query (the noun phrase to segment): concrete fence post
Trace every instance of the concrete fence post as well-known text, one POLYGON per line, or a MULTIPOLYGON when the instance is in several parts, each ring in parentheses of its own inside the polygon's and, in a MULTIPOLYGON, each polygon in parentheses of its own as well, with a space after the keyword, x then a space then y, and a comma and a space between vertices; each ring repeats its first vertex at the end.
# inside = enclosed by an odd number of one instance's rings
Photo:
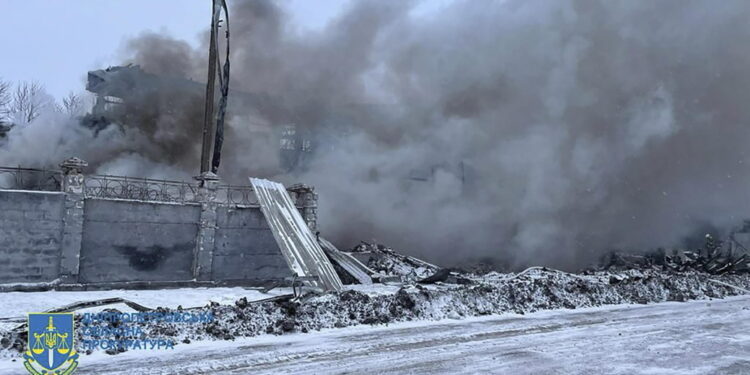
POLYGON ((302 184, 295 184, 286 189, 296 195, 296 200, 295 204, 298 208, 303 218, 312 232, 315 233, 317 230, 317 216, 318 196, 314 191, 314 187, 302 184))
POLYGON ((199 201, 201 205, 200 221, 194 254, 193 270, 193 274, 196 280, 201 281, 207 281, 212 279, 212 267, 217 225, 217 205, 216 198, 219 179, 216 175, 210 172, 206 172, 194 178, 200 182, 199 193, 199 201))
POLYGON ((89 164, 75 156, 66 160, 60 164, 63 174, 63 178, 62 189, 65 194, 63 220, 63 231, 61 248, 60 269, 60 278, 63 283, 77 283, 79 274, 80 254, 83 233, 84 213, 84 180, 83 169, 89 164))

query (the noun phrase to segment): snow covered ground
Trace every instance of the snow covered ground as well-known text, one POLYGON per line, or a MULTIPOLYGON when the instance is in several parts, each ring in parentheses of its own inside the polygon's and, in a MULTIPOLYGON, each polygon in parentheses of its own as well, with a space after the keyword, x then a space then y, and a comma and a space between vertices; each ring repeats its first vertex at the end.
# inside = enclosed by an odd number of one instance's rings
MULTIPOLYGON (((151 308, 161 307, 174 308, 178 306, 188 307, 203 306, 211 302, 223 304, 233 304, 238 298, 245 297, 249 301, 259 300, 285 294, 293 293, 291 288, 280 288, 272 289, 267 293, 263 293, 258 290, 238 287, 231 288, 190 288, 143 290, 72 291, 15 292, 0 293, 0 317, 25 317, 28 312, 41 312, 80 301, 89 301, 108 298, 121 297, 151 308)), ((133 311, 124 305, 109 305, 105 308, 114 307, 124 311, 133 311)))
MULTIPOLYGON (((750 374, 750 296, 739 296, 718 300, 704 300, 680 303, 672 302, 648 305, 620 305, 571 310, 552 310, 523 315, 510 314, 461 320, 447 320, 400 323, 376 327, 360 326, 302 334, 245 338, 234 341, 202 342, 179 346, 173 351, 130 351, 113 357, 101 352, 80 358, 79 374, 262 374, 396 373, 401 374, 418 373, 612 374, 750 374)), ((25 374, 22 364, 5 359, 0 362, 0 374, 25 374)))
MULTIPOLYGON (((174 309, 180 306, 187 308, 207 305, 211 302, 222 304, 232 304, 239 299, 244 297, 249 301, 255 301, 292 293, 292 289, 285 287, 276 288, 264 293, 256 289, 237 287, 216 287, 212 288, 188 288, 145 290, 72 291, 14 292, 0 293, 0 318, 25 318, 28 312, 42 312, 80 301, 89 301, 108 298, 120 297, 151 308, 161 307, 174 309)), ((348 285, 346 290, 355 290, 369 295, 394 294, 400 287, 380 284, 372 285, 348 285)), ((116 304, 79 311, 98 311, 108 308, 116 308, 122 311, 134 311, 123 304, 116 304)))

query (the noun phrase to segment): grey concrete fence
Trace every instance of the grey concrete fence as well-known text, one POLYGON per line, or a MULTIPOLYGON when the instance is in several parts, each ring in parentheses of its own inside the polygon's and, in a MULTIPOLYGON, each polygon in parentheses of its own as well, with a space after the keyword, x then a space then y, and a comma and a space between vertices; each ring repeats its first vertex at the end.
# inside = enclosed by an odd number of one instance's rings
MULTIPOLYGON (((61 289, 233 284, 257 285, 291 276, 250 186, 224 185, 214 174, 201 175, 194 183, 115 176, 85 174, 86 162, 77 158, 71 158, 61 163, 59 171, 0 167, 0 290, 35 288, 53 288, 61 289)), ((311 186, 295 185, 288 189, 303 217, 314 232, 317 224, 317 196, 311 186)))

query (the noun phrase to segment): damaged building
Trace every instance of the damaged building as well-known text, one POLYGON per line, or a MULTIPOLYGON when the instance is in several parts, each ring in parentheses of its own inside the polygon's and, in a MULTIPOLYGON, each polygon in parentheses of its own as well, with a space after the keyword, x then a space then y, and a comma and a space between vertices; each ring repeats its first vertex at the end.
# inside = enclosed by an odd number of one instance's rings
MULTIPOLYGON (((95 103, 91 111, 81 121, 84 126, 92 129, 97 133, 109 126, 128 126, 132 124, 147 124, 162 113, 170 113, 176 108, 183 110, 196 110, 191 118, 201 118, 200 107, 204 97, 205 84, 178 77, 156 75, 144 71, 137 65, 115 66, 88 72, 86 89, 95 95, 95 103)), ((301 123, 276 101, 265 95, 248 93, 240 91, 233 91, 228 98, 228 108, 240 108, 253 114, 260 115, 270 122, 254 122, 250 124, 255 138, 266 139, 278 145, 281 172, 290 172, 304 168, 315 148, 315 143, 312 136, 307 129, 296 124, 301 123)))

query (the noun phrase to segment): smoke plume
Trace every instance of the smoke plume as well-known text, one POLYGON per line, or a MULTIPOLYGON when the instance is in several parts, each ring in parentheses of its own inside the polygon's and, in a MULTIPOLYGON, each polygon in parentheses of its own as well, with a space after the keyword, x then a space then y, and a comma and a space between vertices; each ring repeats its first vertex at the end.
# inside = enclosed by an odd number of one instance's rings
MULTIPOLYGON (((434 12, 420 12, 422 2, 370 0, 352 2, 322 30, 297 29, 282 3, 263 0, 231 1, 232 93, 254 94, 252 105, 230 106, 225 154, 220 176, 230 182, 244 182, 249 175, 313 184, 320 195, 321 233, 343 246, 374 239, 436 262, 450 264, 486 257, 515 266, 541 264, 575 269, 611 249, 637 250, 679 246, 685 238, 706 225, 727 230, 750 215, 750 160, 745 149, 750 136, 749 76, 750 50, 742 43, 750 38, 750 3, 739 0, 711 2, 693 0, 633 1, 576 0, 564 1, 524 0, 488 1, 457 0, 434 12), (312 138, 315 152, 299 171, 281 172, 277 145, 272 143, 268 130, 293 123, 312 138)), ((103 173, 117 168, 150 176, 157 172, 189 177, 197 166, 201 112, 187 103, 130 124, 86 142, 83 149, 103 173)), ((148 72, 205 81, 206 45, 194 49, 182 41, 146 33, 127 44, 126 58, 148 72)), ((16 160, 17 155, 0 152, 0 161, 16 160)))

